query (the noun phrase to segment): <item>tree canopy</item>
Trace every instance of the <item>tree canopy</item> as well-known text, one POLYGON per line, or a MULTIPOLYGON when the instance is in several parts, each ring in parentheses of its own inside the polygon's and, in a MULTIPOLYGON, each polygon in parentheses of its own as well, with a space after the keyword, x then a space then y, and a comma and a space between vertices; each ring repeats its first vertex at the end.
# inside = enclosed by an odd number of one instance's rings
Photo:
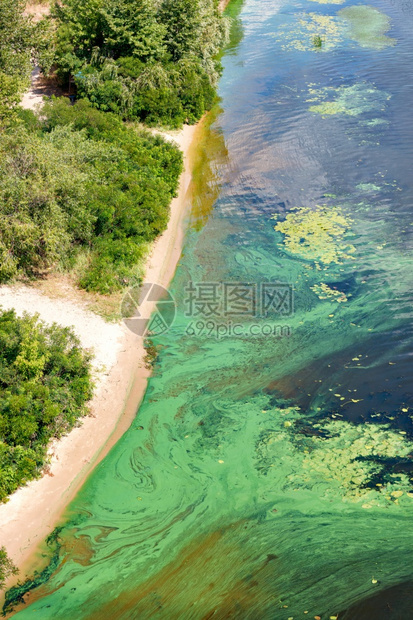
POLYGON ((167 226, 170 202, 175 193, 182 168, 182 155, 178 148, 145 131, 126 127, 118 117, 94 109, 88 101, 82 101, 71 107, 69 100, 61 99, 45 104, 40 122, 32 115, 26 115, 26 123, 0 135, 0 283, 17 276, 35 277, 59 265, 65 269, 78 268, 78 283, 84 288, 106 294, 139 281, 139 266, 148 246, 167 226))
POLYGON ((11 560, 8 556, 5 548, 1 546, 0 551, 0 590, 4 587, 5 582, 8 577, 14 574, 17 574, 17 569, 11 560))
POLYGON ((46 326, 35 316, 17 317, 14 311, 0 311, 0 501, 24 483, 38 476, 45 465, 48 445, 51 437, 59 437, 70 430, 79 418, 87 412, 86 405, 92 394, 92 386, 89 355, 83 351, 77 338, 69 328, 61 328, 56 325, 46 326))
POLYGON ((70 75, 74 76, 79 95, 88 98, 96 108, 120 114, 124 118, 137 118, 149 124, 161 123, 179 127, 184 121, 195 122, 212 106, 215 96, 215 87, 220 68, 217 55, 226 37, 225 23, 218 10, 216 0, 87 0, 64 0, 55 4, 53 15, 57 25, 55 58, 61 80, 67 80, 70 75))
POLYGON ((14 117, 14 110, 20 99, 22 92, 29 82, 31 69, 31 50, 33 46, 32 29, 29 19, 23 16, 24 4, 23 0, 0 0, 0 127, 14 117))

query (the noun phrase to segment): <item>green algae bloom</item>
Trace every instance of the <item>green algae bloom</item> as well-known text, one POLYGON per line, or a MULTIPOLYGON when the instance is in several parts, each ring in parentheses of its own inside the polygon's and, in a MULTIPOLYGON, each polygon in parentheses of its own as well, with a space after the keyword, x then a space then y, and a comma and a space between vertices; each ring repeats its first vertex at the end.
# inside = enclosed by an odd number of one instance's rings
POLYGON ((318 296, 320 300, 328 300, 334 302, 340 303, 345 302, 348 300, 347 296, 342 292, 336 289, 333 289, 325 283, 320 283, 322 284, 317 284, 310 287, 313 292, 318 296))
POLYGON ((390 18, 379 10, 373 7, 365 5, 357 5, 343 8, 339 12, 339 16, 348 22, 349 30, 349 37, 353 40, 357 42, 360 46, 377 50, 381 50, 389 46, 395 45, 396 40, 384 34, 390 29, 390 18))
POLYGON ((403 496, 405 492, 410 490, 408 476, 401 474, 386 484, 372 489, 365 486, 376 474, 383 472, 383 459, 407 457, 413 449, 411 443, 405 440, 400 434, 380 425, 371 424, 363 426, 356 426, 344 421, 332 421, 325 424, 315 425, 331 436, 327 438, 314 437, 305 443, 308 452, 303 461, 303 467, 306 473, 305 482, 310 488, 323 480, 325 485, 329 487, 326 494, 341 494, 344 501, 365 502, 363 508, 385 505, 403 496))
POLYGON ((327 51, 335 48, 341 40, 343 27, 335 16, 322 15, 315 13, 303 13, 293 27, 286 30, 282 30, 275 37, 281 41, 282 49, 286 50, 313 51, 327 51), (314 46, 315 37, 322 41, 322 46, 314 46))
MULTIPOLYGON (((410 459, 413 444, 402 435, 385 425, 378 424, 356 425, 344 420, 329 420, 313 423, 308 420, 304 423, 314 431, 312 435, 297 434, 294 427, 302 422, 302 416, 298 411, 280 412, 274 410, 273 416, 274 429, 263 435, 257 445, 256 452, 258 461, 266 476, 271 476, 275 485, 285 493, 292 491, 312 494, 320 501, 357 504, 361 509, 376 508, 385 509, 403 506, 409 510, 413 508, 413 498, 409 477, 403 473, 394 474, 386 470, 386 461, 396 458, 410 459), (382 483, 372 484, 374 479, 381 479, 382 483)), ((348 400, 358 401, 349 397, 348 400)))
POLYGON ((381 191, 381 187, 375 184, 371 183, 361 183, 356 186, 356 188, 364 192, 376 192, 381 191))
MULTIPOLYGON (((275 230, 284 234, 284 247, 287 252, 307 260, 319 262, 326 264, 339 263, 344 259, 352 258, 352 254, 355 250, 354 246, 346 242, 344 238, 353 220, 344 216, 339 207, 316 206, 313 210, 306 207, 296 209, 287 214, 285 220, 276 224, 275 230)), ((273 219, 279 219, 276 214, 273 219)))
POLYGON ((334 115, 339 114, 346 113, 346 109, 341 106, 339 102, 335 101, 328 101, 321 104, 312 106, 309 108, 311 112, 314 112, 323 115, 334 115))
MULTIPOLYGON (((364 4, 342 8, 336 16, 314 13, 302 13, 294 24, 272 35, 280 41, 282 49, 287 50, 310 51, 328 51, 334 49, 346 39, 352 40, 362 47, 379 50, 395 44, 396 40, 384 34, 390 29, 390 18, 376 8, 364 4), (314 40, 317 36, 322 42, 322 46, 314 46, 314 40)), ((341 4, 343 0, 334 0, 330 3, 325 0, 311 0, 323 4, 341 4)))
POLYGON ((343 114, 351 116, 356 116, 373 111, 377 112, 385 110, 386 103, 390 98, 389 94, 378 89, 372 85, 367 83, 358 83, 351 86, 342 86, 338 88, 328 87, 318 89, 310 88, 308 93, 312 96, 307 102, 321 102, 314 105, 310 106, 309 111, 322 115, 332 115, 343 114))

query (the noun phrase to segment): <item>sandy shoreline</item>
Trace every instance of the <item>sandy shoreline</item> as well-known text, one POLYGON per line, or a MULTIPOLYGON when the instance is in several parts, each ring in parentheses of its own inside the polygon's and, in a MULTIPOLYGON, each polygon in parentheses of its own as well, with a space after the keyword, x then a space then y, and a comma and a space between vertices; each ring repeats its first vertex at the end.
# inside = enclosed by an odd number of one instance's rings
MULTIPOLYGON (((81 426, 53 445, 50 473, 13 493, 8 503, 0 505, 0 546, 5 546, 9 555, 20 570, 19 576, 10 579, 7 588, 26 577, 35 563, 38 546, 55 527, 67 506, 92 470, 128 428, 135 415, 145 391, 150 372, 144 365, 145 352, 141 338, 133 334, 123 325, 109 325, 78 302, 67 300, 58 302, 29 287, 0 287, 0 305, 4 308, 16 307, 16 311, 39 312, 41 318, 66 325, 73 325, 85 347, 93 347, 96 357, 95 364, 96 372, 104 364, 106 368, 105 372, 100 371, 97 388, 91 404, 91 416, 84 419, 81 426)), ((187 194, 191 181, 191 147, 200 124, 193 126, 185 126, 182 131, 164 135, 168 139, 176 141, 184 154, 184 171, 181 176, 178 196, 171 202, 171 214, 167 229, 156 241, 146 263, 146 281, 167 286, 172 278, 181 254, 184 235, 184 221, 188 206, 187 194)), ((153 304, 145 308, 146 317, 153 308, 153 304)))

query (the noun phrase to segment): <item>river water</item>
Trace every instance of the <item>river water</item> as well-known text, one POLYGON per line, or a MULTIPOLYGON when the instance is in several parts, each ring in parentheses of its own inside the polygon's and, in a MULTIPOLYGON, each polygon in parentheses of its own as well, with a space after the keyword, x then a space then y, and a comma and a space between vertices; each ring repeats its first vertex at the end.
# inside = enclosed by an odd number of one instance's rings
POLYGON ((161 352, 136 422, 96 469, 70 507, 51 563, 17 617, 43 619, 181 619, 240 618, 286 620, 290 618, 389 619, 413 617, 411 582, 413 575, 413 443, 411 369, 412 200, 413 123, 412 48, 413 5, 407 2, 375 0, 369 5, 265 0, 234 1, 227 10, 233 17, 232 40, 223 57, 224 70, 220 85, 221 102, 204 131, 195 177, 194 208, 182 259, 171 287, 179 309, 171 329, 153 340, 161 352))

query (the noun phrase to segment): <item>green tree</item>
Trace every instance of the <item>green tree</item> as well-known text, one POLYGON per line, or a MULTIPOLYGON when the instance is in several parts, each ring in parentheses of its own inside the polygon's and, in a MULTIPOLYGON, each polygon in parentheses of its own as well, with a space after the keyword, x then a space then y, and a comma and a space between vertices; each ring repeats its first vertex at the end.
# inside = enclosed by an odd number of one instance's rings
POLYGON ((21 98, 22 82, 18 76, 9 75, 3 71, 0 70, 0 128, 8 124, 11 120, 16 119, 16 107, 19 103, 21 98))
POLYGON ((160 21, 166 26, 166 42, 168 51, 173 61, 176 61, 190 54, 194 54, 197 47, 197 39, 200 33, 201 27, 201 23, 200 4, 199 0, 163 0, 159 12, 160 21))
MULTIPOLYGON (((72 106, 66 98, 45 104, 42 111, 43 121, 36 131, 32 117, 27 118, 29 129, 22 126, 0 135, 0 283, 17 276, 35 277, 52 268, 75 269, 80 285, 90 290, 96 290, 105 294, 139 281, 139 266, 150 242, 166 228, 170 202, 175 194, 182 165, 182 156, 178 148, 160 138, 124 125, 117 116, 96 110, 88 101, 81 101, 72 106)), ((25 355, 27 368, 31 359, 36 364, 36 352, 29 347, 25 355)))
POLYGON ((163 40, 165 33, 165 27, 157 22, 154 3, 150 0, 109 0, 102 12, 106 29, 104 40, 103 51, 115 58, 131 55, 145 62, 156 60, 163 56, 164 48, 163 40))
POLYGON ((59 61, 70 54, 83 60, 98 62, 107 57, 117 58, 124 55, 131 55, 146 61, 158 58, 163 55, 163 40, 165 31, 164 27, 157 22, 154 4, 151 0, 65 0, 54 5, 53 14, 57 19, 59 26, 57 35, 58 45, 57 52, 59 61))
POLYGON ((0 316, 0 502, 27 481, 39 476, 46 461, 48 443, 52 437, 58 437, 72 428, 78 418, 87 413, 86 404, 92 394, 90 356, 81 349, 79 341, 70 329, 45 325, 35 316, 26 315, 19 319, 13 311, 1 311, 0 316))
POLYGON ((217 0, 63 0, 55 5, 54 14, 57 24, 56 61, 60 75, 65 80, 74 75, 79 97, 86 97, 97 109, 116 113, 128 120, 136 118, 150 125, 162 123, 176 127, 186 121, 195 122, 213 103, 220 66, 216 57, 225 40, 226 22, 219 13, 217 0))
POLYGON ((5 124, 9 120, 15 117, 14 111, 22 93, 29 83, 31 68, 32 28, 30 20, 22 15, 26 3, 22 0, 0 0, 0 126, 5 124))
POLYGON ((166 41, 168 50, 174 62, 187 57, 197 58, 206 73, 214 80, 216 76, 216 68, 213 59, 219 52, 226 40, 228 27, 227 21, 221 17, 218 8, 218 3, 214 0, 163 0, 159 13, 160 19, 167 29, 166 41))

